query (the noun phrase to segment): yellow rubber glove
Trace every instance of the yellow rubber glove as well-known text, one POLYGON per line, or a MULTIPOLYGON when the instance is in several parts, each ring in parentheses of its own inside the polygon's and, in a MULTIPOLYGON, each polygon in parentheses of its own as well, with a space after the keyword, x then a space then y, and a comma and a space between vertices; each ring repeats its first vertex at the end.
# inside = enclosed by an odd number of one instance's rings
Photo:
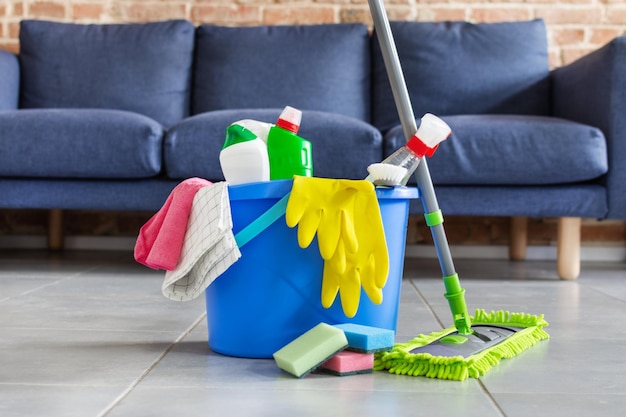
POLYGON ((322 305, 326 308, 331 306, 339 291, 343 310, 347 317, 353 317, 358 309, 361 285, 372 302, 378 304, 382 303, 382 289, 386 282, 389 266, 387 249, 380 211, 373 184, 364 180, 339 180, 296 176, 286 210, 286 222, 289 227, 298 226, 298 242, 301 248, 307 248, 317 233, 320 254, 325 261, 322 286, 322 305))
POLYGON ((389 259, 382 220, 375 192, 370 193, 359 193, 354 202, 359 209, 354 211, 354 223, 359 249, 353 252, 347 249, 341 238, 334 256, 325 262, 324 267, 322 289, 322 305, 326 308, 330 307, 339 293, 344 314, 348 317, 353 317, 358 310, 361 286, 373 304, 380 304, 383 300, 382 290, 386 283, 389 270, 389 259))
MULTIPOLYGON (((295 176, 290 197, 286 209, 286 222, 289 227, 298 226, 298 242, 300 247, 307 248, 317 234, 320 253, 323 259, 330 259, 336 250, 340 235, 344 237, 344 241, 352 251, 357 250, 357 241, 353 223, 355 199, 360 190, 367 189, 367 181, 362 184, 349 180, 341 180, 322 178, 295 176)), ((369 183, 370 188, 374 187, 369 183)))

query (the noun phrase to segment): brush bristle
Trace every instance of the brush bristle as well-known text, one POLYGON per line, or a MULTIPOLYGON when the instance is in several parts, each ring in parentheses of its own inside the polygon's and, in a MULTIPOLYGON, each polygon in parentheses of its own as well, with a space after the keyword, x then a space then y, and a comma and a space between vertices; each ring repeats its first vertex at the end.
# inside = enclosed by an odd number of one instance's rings
POLYGON ((395 186, 401 185, 403 179, 407 173, 407 169, 402 167, 385 163, 376 163, 368 166, 367 169, 374 185, 395 186))

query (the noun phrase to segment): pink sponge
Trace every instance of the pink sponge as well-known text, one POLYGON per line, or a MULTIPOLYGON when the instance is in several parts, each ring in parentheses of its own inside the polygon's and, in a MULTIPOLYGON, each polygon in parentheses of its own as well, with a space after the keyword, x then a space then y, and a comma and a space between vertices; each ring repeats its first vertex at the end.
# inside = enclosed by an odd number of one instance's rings
POLYGON ((340 376, 352 375, 356 374, 369 373, 373 371, 374 353, 362 353, 350 351, 341 351, 320 366, 319 371, 329 373, 340 376))

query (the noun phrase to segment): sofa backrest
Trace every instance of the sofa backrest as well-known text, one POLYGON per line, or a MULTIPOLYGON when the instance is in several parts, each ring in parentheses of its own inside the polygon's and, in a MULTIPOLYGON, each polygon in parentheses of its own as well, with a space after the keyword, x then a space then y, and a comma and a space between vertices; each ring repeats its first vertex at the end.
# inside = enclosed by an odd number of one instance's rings
MULTIPOLYGON (((550 103, 549 69, 546 30, 544 20, 529 21, 473 24, 466 22, 391 22, 390 24, 415 115, 418 119, 427 112, 442 116, 464 114, 508 114, 549 115, 550 103)), ((373 97, 372 121, 375 126, 384 132, 400 122, 398 117, 379 45, 374 35, 372 59, 373 97)))
POLYGON ((18 60, 15 54, 6 51, 0 50, 0 110, 9 110, 16 109, 18 105, 19 89, 19 65, 18 60))
POLYGON ((189 114, 191 74, 195 33, 195 27, 189 22, 181 20, 135 24, 87 25, 31 20, 23 20, 20 29, 20 65, 21 69, 20 108, 103 108, 133 111, 150 117, 167 127, 177 122, 189 114))
POLYGON ((324 25, 291 26, 226 27, 211 25, 202 25, 197 28, 196 53, 192 99, 192 113, 196 114, 214 110, 242 108, 281 108, 288 105, 304 110, 326 111, 353 117, 366 121, 370 121, 370 58, 369 35, 366 26, 359 24, 322 24, 324 25))

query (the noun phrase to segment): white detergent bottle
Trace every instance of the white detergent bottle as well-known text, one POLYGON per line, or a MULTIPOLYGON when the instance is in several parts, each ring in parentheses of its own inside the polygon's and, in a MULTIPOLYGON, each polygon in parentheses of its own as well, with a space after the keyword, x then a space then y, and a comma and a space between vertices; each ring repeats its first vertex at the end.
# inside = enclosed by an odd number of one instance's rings
POLYGON ((250 130, 243 126, 235 123, 230 125, 226 131, 226 138, 222 149, 219 156, 221 168, 225 179, 229 184, 234 185, 254 182, 269 181, 270 177, 270 172, 269 161, 266 143, 254 133, 250 130))

